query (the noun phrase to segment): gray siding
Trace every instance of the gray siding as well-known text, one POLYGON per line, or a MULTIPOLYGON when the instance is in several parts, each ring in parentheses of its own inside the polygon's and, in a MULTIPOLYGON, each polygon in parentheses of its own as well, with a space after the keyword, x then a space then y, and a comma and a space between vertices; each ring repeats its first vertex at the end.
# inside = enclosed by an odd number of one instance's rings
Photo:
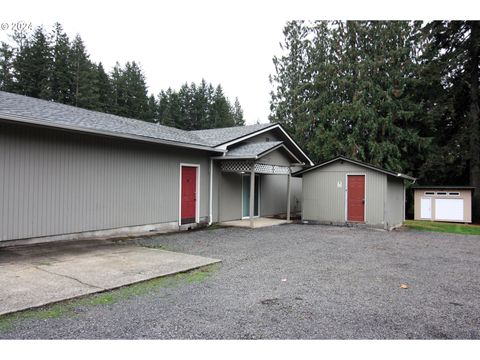
POLYGON ((237 220, 242 218, 242 174, 230 173, 224 172, 226 173, 221 173, 220 183, 219 221, 237 220))
POLYGON ((5 240, 54 235, 138 225, 178 221, 179 187, 179 165, 186 162, 200 164, 200 217, 208 216, 209 163, 208 153, 104 138, 37 128, 5 124, 0 124, 0 240, 5 240))
POLYGON ((278 149, 273 151, 258 159, 257 162, 261 163, 277 165, 289 166, 292 162, 296 161, 288 155, 284 149, 278 149))
MULTIPOLYGON (((240 219, 242 215, 242 182, 240 174, 228 173, 221 173, 217 165, 218 172, 215 173, 214 184, 218 183, 219 194, 217 202, 213 201, 214 205, 218 203, 219 215, 215 216, 216 211, 214 211, 214 221, 227 221, 240 219)), ((268 175, 260 174, 260 203, 259 212, 260 216, 269 216, 287 213, 287 175, 268 175)), ((258 162, 271 164, 284 165, 289 165, 291 161, 288 157, 284 150, 276 150, 259 159, 258 162)), ((301 210, 301 186, 302 180, 297 178, 292 178, 291 205, 293 213, 301 210)))
POLYGON ((345 207, 346 175, 349 173, 366 175, 366 206, 365 213, 366 223, 376 226, 384 227, 384 204, 386 199, 387 183, 386 175, 363 167, 348 163, 341 164, 337 162, 304 174, 303 179, 302 202, 303 206, 302 213, 303 220, 311 220, 324 222, 341 223, 345 223, 345 207))
POLYGON ((386 228, 390 229, 391 228, 402 224, 404 219, 404 184, 403 180, 394 178, 390 176, 387 176, 387 191, 386 212, 385 210, 386 218, 386 228))

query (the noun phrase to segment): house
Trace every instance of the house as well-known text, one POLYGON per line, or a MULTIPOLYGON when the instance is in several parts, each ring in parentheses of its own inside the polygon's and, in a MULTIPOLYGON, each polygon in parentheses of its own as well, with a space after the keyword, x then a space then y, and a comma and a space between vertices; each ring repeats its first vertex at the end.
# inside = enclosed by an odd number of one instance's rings
POLYGON ((291 179, 291 171, 314 163, 279 124, 260 124, 248 126, 197 131, 186 131, 146 122, 83 109, 0 91, 0 244, 14 240, 28 242, 136 233, 148 231, 177 230, 214 222, 283 214, 289 217, 291 211, 299 211, 301 187, 298 179, 291 179))
POLYGON ((470 186, 414 186, 414 220, 442 221, 472 223, 472 194, 475 188, 470 186))
POLYGON ((414 181, 415 179, 406 175, 389 171, 358 161, 343 157, 339 157, 296 172, 293 176, 303 178, 302 189, 302 220, 308 222, 314 222, 332 224, 344 224, 348 223, 365 224, 390 230, 402 224, 404 220, 405 210, 405 180, 414 181))

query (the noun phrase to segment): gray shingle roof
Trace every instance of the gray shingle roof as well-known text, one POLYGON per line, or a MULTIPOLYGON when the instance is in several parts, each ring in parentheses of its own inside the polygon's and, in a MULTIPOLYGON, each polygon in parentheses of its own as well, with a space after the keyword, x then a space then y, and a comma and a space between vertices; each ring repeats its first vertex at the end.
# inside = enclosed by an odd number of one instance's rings
POLYGON ((282 141, 271 141, 269 142, 249 143, 241 145, 230 150, 225 154, 225 157, 249 157, 254 158, 262 154, 267 151, 276 147, 282 144, 282 141))
POLYGON ((122 134, 135 135, 143 137, 204 146, 210 146, 200 138, 191 132, 134 119, 88 110, 58 103, 10 93, 0 91, 0 117, 5 117, 12 116, 52 123, 53 125, 79 128, 100 131, 113 134, 122 134))
POLYGON ((148 139, 161 140, 189 145, 200 146, 208 149, 274 125, 269 123, 225 128, 193 131, 187 131, 157 124, 99 112, 16 94, 0 91, 0 118, 20 120, 54 126, 100 133, 115 136, 132 135, 148 139))
POLYGON ((217 146, 231 141, 258 131, 269 127, 275 125, 271 123, 265 123, 263 124, 258 124, 246 126, 241 126, 222 128, 202 130, 191 131, 189 132, 201 138, 204 143, 213 146, 217 146))

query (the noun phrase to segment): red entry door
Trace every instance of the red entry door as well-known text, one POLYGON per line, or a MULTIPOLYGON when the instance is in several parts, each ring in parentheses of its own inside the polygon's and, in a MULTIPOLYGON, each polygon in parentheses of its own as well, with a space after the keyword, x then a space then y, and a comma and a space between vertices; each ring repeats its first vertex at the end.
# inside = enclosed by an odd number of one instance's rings
POLYGON ((354 222, 365 222, 365 175, 348 175, 348 180, 347 197, 348 201, 347 214, 347 220, 354 222))
POLYGON ((197 168, 195 167, 182 166, 181 177, 181 185, 182 183, 181 192, 181 224, 195 223, 196 219, 196 204, 197 174, 197 168))

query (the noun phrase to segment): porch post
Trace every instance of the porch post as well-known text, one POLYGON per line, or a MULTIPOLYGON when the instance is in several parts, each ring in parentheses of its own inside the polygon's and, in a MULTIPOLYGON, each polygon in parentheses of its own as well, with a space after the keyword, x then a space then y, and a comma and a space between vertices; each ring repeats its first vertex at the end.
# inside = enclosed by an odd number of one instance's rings
POLYGON ((249 207, 250 227, 254 229, 254 209, 255 181, 255 163, 253 163, 252 166, 250 174, 250 192, 249 207))
POLYGON ((291 208, 290 210, 291 204, 291 174, 289 171, 288 175, 287 186, 287 221, 290 221, 290 216, 291 208))

